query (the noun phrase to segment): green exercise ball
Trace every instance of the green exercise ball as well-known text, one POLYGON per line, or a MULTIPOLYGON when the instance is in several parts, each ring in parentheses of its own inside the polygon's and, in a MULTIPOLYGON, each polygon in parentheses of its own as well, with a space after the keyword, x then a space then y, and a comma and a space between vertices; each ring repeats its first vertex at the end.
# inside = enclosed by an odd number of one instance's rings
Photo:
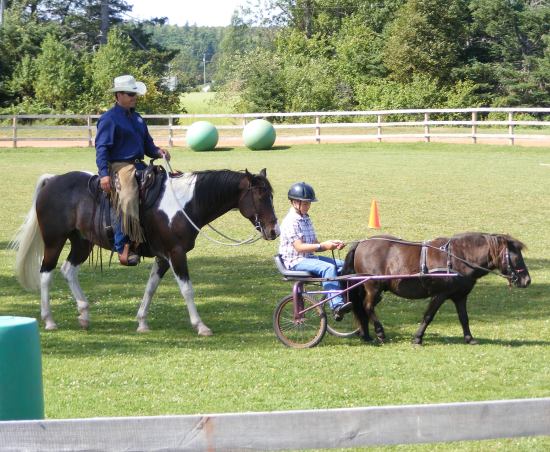
POLYGON ((275 128, 273 126, 269 121, 262 119, 256 119, 246 125, 243 131, 243 137, 244 143, 249 149, 256 150, 266 150, 271 148, 275 142, 276 136, 275 128))
POLYGON ((9 316, 0 316, 0 421, 13 420, 23 420, 44 419, 44 405, 41 358, 40 341, 37 321, 32 318, 9 316))
POLYGON ((209 151, 214 149, 217 144, 219 136, 216 127, 211 123, 207 121, 199 121, 192 124, 187 131, 186 137, 187 145, 192 149, 196 151, 209 151))

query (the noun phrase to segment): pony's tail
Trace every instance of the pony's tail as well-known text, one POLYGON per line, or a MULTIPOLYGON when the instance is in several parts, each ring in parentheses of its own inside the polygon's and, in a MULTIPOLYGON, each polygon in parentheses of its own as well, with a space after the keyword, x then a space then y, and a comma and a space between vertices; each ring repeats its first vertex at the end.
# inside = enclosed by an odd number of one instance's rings
POLYGON ((354 262, 355 255, 356 249, 360 242, 354 242, 350 247, 345 259, 344 264, 342 268, 342 273, 343 275, 355 273, 354 262))
POLYGON ((38 290, 40 287, 40 279, 39 274, 44 252, 44 242, 39 228, 36 211, 36 200, 38 195, 49 179, 54 176, 50 174, 43 174, 38 180, 33 197, 32 205, 23 223, 18 230, 9 247, 17 250, 15 266, 15 274, 22 287, 28 290, 38 290))
MULTIPOLYGON (((354 264, 356 249, 360 242, 359 241, 352 244, 346 256, 342 270, 343 275, 349 274, 353 274, 356 272, 355 269, 354 264)), ((350 290, 348 293, 348 300, 352 302, 355 306, 359 306, 364 295, 364 289, 362 285, 350 290)))

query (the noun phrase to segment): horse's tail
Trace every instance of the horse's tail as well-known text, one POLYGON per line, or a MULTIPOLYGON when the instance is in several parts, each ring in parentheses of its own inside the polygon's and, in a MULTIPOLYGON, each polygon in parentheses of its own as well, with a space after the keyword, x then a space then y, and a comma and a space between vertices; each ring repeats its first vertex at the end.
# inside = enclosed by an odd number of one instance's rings
POLYGON ((355 273, 354 262, 355 255, 356 249, 360 242, 353 242, 345 258, 344 264, 342 268, 342 273, 343 275, 347 274, 351 274, 355 273))
MULTIPOLYGON (((355 269, 354 264, 356 249, 360 242, 359 241, 352 244, 346 256, 342 270, 342 275, 348 274, 352 274, 356 273, 355 269)), ((350 290, 348 293, 348 300, 352 302, 355 305, 359 306, 359 305, 364 297, 364 289, 362 285, 360 285, 355 288, 350 290)))
POLYGON ((43 174, 38 180, 33 197, 32 205, 23 223, 20 227, 10 245, 10 248, 17 249, 15 267, 15 274, 22 287, 28 290, 38 290, 40 286, 40 279, 39 274, 44 252, 44 244, 39 227, 36 211, 36 202, 38 195, 49 179, 54 176, 50 174, 43 174))

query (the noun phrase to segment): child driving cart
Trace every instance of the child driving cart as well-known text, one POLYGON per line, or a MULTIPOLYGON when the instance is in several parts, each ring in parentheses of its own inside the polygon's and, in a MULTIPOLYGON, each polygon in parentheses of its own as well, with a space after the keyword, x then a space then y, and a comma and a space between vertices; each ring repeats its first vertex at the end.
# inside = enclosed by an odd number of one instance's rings
MULTIPOLYGON (((287 193, 291 206, 281 225, 279 252, 285 266, 289 270, 309 271, 312 275, 328 279, 322 283, 323 289, 327 291, 337 291, 341 290, 339 282, 331 279, 337 277, 343 264, 342 260, 314 254, 330 250, 339 250, 345 248, 345 243, 340 240, 330 240, 319 242, 316 235, 314 227, 308 212, 312 203, 317 201, 313 187, 305 182, 299 182, 292 185, 287 193)), ((329 301, 335 320, 341 320, 344 314, 351 309, 351 303, 345 303, 341 295, 337 295, 329 301)))

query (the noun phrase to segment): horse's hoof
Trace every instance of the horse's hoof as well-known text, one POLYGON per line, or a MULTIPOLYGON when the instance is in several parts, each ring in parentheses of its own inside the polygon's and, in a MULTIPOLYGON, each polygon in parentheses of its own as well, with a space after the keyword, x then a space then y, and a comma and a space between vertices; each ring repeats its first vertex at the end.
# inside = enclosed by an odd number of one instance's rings
POLYGON ((412 343, 413 346, 420 347, 423 345, 422 339, 415 338, 412 343))
POLYGON ((145 325, 146 326, 139 326, 136 331, 138 332, 136 333, 149 333, 151 331, 149 327, 145 325))
POLYGON ((54 331, 58 329, 57 325, 53 322, 47 322, 44 327, 46 331, 54 331))
POLYGON ((369 335, 370 336, 361 336, 362 341, 368 343, 369 343, 373 342, 373 338, 369 335))
POLYGON ((466 341, 467 344, 470 345, 478 345, 478 343, 475 339, 471 338, 471 339, 466 341))
POLYGON ((198 334, 201 336, 212 336, 213 334, 213 333, 209 328, 204 325, 202 325, 198 327, 198 334))
POLYGON ((88 330, 89 328, 89 320, 79 319, 79 323, 81 328, 85 330, 88 330))

